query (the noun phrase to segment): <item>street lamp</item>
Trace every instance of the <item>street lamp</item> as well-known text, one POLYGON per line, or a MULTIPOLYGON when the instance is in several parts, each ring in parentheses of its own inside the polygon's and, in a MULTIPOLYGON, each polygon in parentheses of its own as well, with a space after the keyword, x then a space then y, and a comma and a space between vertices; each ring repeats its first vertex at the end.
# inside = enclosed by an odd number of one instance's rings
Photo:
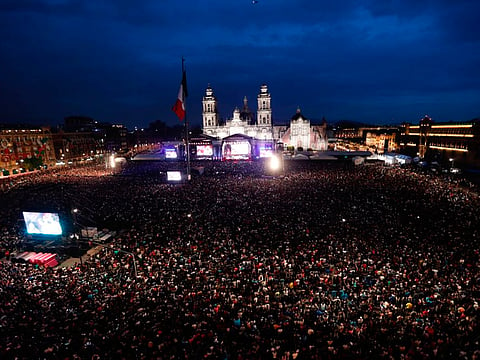
POLYGON ((76 240, 76 244, 79 257, 80 261, 80 264, 83 265, 82 255, 80 250, 79 243, 79 237, 77 233, 78 228, 77 215, 79 211, 77 208, 73 208, 71 211, 73 218, 74 232, 71 236, 71 238, 76 240))

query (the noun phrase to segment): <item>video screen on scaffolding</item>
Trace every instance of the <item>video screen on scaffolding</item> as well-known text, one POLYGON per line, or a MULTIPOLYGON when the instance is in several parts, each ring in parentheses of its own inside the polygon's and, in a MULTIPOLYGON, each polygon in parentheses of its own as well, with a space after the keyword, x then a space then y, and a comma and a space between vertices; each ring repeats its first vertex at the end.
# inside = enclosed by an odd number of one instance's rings
POLYGON ((250 152, 250 143, 246 141, 242 142, 235 142, 224 144, 224 154, 225 158, 230 159, 245 159, 249 158, 250 152))
POLYGON ((197 145, 196 147, 196 151, 197 157, 211 157, 213 154, 213 146, 211 145, 197 145))
POLYGON ((271 144, 265 144, 260 147, 260 152, 259 156, 262 158, 270 157, 273 155, 273 151, 272 146, 271 144))
POLYGON ((182 180, 182 175, 180 171, 167 171, 167 181, 170 182, 178 182, 182 180))
POLYGON ((177 159, 177 152, 175 148, 173 147, 169 147, 165 148, 165 158, 168 159, 177 159))
POLYGON ((48 235, 62 235, 63 231, 60 223, 60 219, 58 213, 42 212, 23 212, 23 215, 25 222, 27 234, 48 235))

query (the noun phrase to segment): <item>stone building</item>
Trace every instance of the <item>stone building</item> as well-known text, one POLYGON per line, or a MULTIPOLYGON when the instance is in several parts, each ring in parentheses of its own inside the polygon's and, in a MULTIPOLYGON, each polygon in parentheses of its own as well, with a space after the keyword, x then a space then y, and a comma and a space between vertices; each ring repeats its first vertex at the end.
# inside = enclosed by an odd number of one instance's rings
MULTIPOLYGON (((243 98, 243 109, 235 108, 231 118, 221 123, 218 107, 218 101, 210 85, 206 89, 202 102, 202 118, 203 134, 211 138, 223 141, 232 141, 233 136, 238 144, 240 136, 248 140, 252 155, 262 157, 261 153, 267 156, 273 150, 279 147, 284 148, 290 147, 317 150, 327 150, 328 142, 326 131, 326 121, 324 120, 321 125, 312 125, 309 119, 304 116, 299 109, 291 119, 288 126, 274 126, 272 112, 272 99, 267 86, 263 84, 257 97, 257 111, 256 115, 249 107, 247 97, 243 98)), ((222 145, 221 149, 230 149, 231 147, 222 145)))
POLYGON ((10 175, 25 172, 36 169, 40 166, 50 166, 55 164, 55 155, 51 131, 46 128, 24 128, 22 129, 4 129, 0 131, 0 139, 1 165, 2 175, 10 175))

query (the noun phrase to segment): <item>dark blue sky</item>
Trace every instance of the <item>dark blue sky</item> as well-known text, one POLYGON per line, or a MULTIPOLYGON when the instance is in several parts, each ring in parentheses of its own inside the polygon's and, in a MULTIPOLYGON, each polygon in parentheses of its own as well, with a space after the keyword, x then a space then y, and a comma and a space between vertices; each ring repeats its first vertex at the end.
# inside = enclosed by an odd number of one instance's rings
POLYGON ((480 116, 480 33, 478 29, 479 0, 376 0, 364 1, 260 0, 254 5, 251 0, 135 0, 0 0, 0 122, 59 124, 68 115, 86 115, 100 121, 125 124, 129 128, 146 126, 154 120, 162 120, 170 124, 179 124, 171 108, 176 98, 181 77, 181 56, 186 58, 189 94, 188 117, 193 124, 201 123, 201 99, 209 82, 219 100, 220 115, 224 118, 231 117, 235 106, 242 106, 243 97, 247 95, 251 107, 256 111, 256 98, 261 84, 266 83, 271 91, 274 123, 286 123, 299 106, 306 117, 333 122, 344 119, 377 124, 416 122, 426 113, 436 121, 464 121, 480 116))

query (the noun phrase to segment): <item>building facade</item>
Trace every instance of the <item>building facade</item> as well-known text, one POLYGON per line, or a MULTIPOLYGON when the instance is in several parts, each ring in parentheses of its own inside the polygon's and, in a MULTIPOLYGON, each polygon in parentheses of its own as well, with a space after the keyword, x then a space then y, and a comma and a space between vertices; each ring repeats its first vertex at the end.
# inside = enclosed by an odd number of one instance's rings
POLYGON ((54 147, 55 157, 59 163, 64 163, 81 161, 102 155, 103 156, 105 149, 102 139, 95 139, 92 132, 65 132, 61 131, 56 133, 52 134, 52 140, 54 147))
POLYGON ((216 97, 213 92, 212 88, 208 86, 202 101, 203 133, 209 136, 222 139, 237 134, 243 134, 258 140, 266 140, 272 142, 273 140, 272 117, 271 98, 267 85, 261 85, 260 92, 257 96, 257 112, 256 116, 249 108, 246 96, 243 101, 243 109, 235 108, 231 119, 227 119, 225 123, 221 125, 218 109, 218 102, 216 97))
POLYGON ((46 128, 34 128, 32 129, 4 129, 0 131, 1 167, 2 175, 11 175, 25 172, 37 169, 41 166, 50 166, 55 164, 55 155, 52 136, 51 132, 46 128))
MULTIPOLYGON (((227 139, 231 141, 232 137, 241 135, 249 139, 252 151, 257 148, 259 153, 269 149, 293 147, 298 148, 318 150, 327 150, 328 144, 325 121, 320 125, 312 125, 309 119, 302 115, 299 109, 291 119, 288 126, 277 126, 273 125, 272 108, 272 99, 267 86, 263 84, 257 97, 257 113, 252 112, 248 106, 248 99, 244 97, 242 109, 235 108, 232 117, 221 124, 218 108, 218 101, 210 85, 206 89, 202 102, 202 116, 203 134, 212 138, 220 140, 227 139)), ((222 149, 231 149, 227 146, 222 146, 222 149)))
POLYGON ((471 121, 463 122, 449 122, 435 123, 429 116, 425 116, 418 124, 403 123, 400 129, 400 138, 399 145, 402 152, 410 155, 446 163, 454 161, 458 165, 480 167, 480 120, 476 119, 471 121))
POLYGON ((285 149, 292 148, 299 150, 316 150, 323 151, 328 150, 327 121, 324 118, 321 125, 313 125, 309 119, 302 114, 300 108, 297 108, 297 110, 290 120, 289 126, 274 126, 274 132, 277 143, 285 149))
MULTIPOLYGON (((82 163, 86 161, 97 160, 105 154, 116 153, 127 148, 126 137, 126 128, 122 125, 104 125, 105 132, 95 128, 90 131, 80 131, 72 127, 71 124, 65 128, 72 130, 53 129, 49 127, 37 128, 26 125, 21 127, 13 128, 3 126, 0 130, 0 177, 8 176, 70 163, 82 163)), ((71 117, 70 120, 77 118, 71 117)))

